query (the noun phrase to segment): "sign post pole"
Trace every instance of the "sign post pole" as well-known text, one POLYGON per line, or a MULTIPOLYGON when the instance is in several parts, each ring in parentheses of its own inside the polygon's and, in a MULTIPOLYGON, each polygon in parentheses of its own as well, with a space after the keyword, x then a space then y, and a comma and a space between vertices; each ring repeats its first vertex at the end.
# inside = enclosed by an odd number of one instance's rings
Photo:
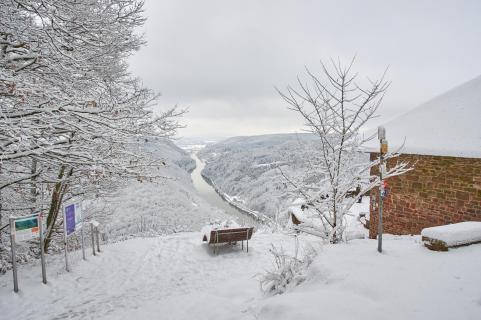
POLYGON ((86 260, 85 249, 84 235, 83 226, 83 216, 80 202, 75 202, 73 205, 74 209, 75 223, 74 221, 75 226, 75 230, 81 229, 80 230, 81 238, 81 242, 82 254, 83 260, 86 260))
POLYGON ((83 228, 81 228, 81 238, 82 252, 83 260, 86 260, 85 250, 84 239, 84 235, 83 228))
POLYGON ((10 231, 11 244, 12 262, 13 279, 14 283, 14 292, 19 292, 18 285, 17 271, 16 260, 15 239, 15 219, 11 218, 9 220, 11 230, 10 231))
POLYGON ((46 266, 45 258, 44 245, 44 236, 43 231, 44 233, 43 226, 43 215, 39 213, 38 219, 40 238, 40 249, 41 257, 42 277, 42 282, 47 285, 46 266))
POLYGON ((63 208, 63 214, 64 222, 63 220, 64 230, 64 245, 65 257, 65 261, 66 271, 69 272, 70 270, 68 260, 68 246, 67 227, 67 221, 66 217, 65 208, 63 208))
POLYGON ((98 227, 95 228, 96 232, 97 248, 97 250, 100 254, 100 245, 99 232, 98 227))
POLYGON ((384 161, 384 156, 388 151, 388 147, 386 137, 386 131, 384 127, 380 126, 378 129, 378 138, 380 142, 379 175, 380 180, 379 193, 379 204, 378 227, 378 252, 382 254, 382 247, 383 225, 383 201, 385 194, 384 182, 383 180, 386 169, 384 161))
POLYGON ((94 257, 96 254, 95 243, 94 226, 93 222, 90 223, 91 229, 91 238, 92 246, 92 250, 94 257))

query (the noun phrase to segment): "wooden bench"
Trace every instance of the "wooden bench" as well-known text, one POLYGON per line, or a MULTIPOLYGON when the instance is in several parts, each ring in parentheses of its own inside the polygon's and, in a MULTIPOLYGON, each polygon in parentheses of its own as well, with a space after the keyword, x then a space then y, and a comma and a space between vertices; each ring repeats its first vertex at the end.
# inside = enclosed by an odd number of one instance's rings
POLYGON ((426 228, 422 230, 421 234, 423 243, 428 249, 436 251, 448 251, 449 248, 455 248, 468 245, 481 243, 481 222, 471 221, 456 223, 452 224, 426 228))
MULTIPOLYGON (((242 244, 242 251, 243 249, 243 242, 246 241, 246 247, 248 253, 248 242, 251 238, 253 233, 253 227, 247 227, 245 228, 238 228, 226 229, 212 230, 210 233, 210 238, 208 244, 213 245, 214 249, 214 253, 216 253, 216 248, 218 244, 225 243, 235 243, 241 240, 242 244)), ((203 241, 207 241, 205 234, 203 241)))

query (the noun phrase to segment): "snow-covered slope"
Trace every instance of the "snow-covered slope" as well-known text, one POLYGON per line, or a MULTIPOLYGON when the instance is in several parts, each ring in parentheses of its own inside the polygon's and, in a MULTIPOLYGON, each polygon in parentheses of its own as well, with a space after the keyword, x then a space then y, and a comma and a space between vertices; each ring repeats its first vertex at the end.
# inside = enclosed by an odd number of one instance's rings
POLYGON ((146 149, 151 152, 154 152, 158 158, 166 159, 167 163, 173 164, 178 166, 186 171, 191 172, 195 167, 195 160, 191 158, 188 152, 183 149, 179 147, 173 142, 169 140, 160 140, 156 141, 148 142, 145 146, 146 149))
POLYGON ((212 220, 228 218, 219 209, 211 206, 198 195, 192 183, 190 172, 195 166, 195 161, 184 151, 171 142, 166 140, 148 142, 144 147, 148 151, 154 153, 157 158, 165 160, 165 166, 158 169, 158 175, 165 177, 156 181, 142 181, 132 180, 110 197, 96 200, 89 203, 89 207, 86 212, 95 213, 95 218, 103 224, 103 229, 108 239, 113 240, 140 235, 148 235, 167 234, 182 231, 198 231, 206 223, 212 220))
MULTIPOLYGON (((354 319, 385 320, 450 320, 455 319, 478 320, 481 313, 481 244, 465 247, 442 253, 430 251, 421 245, 420 237, 385 237, 383 255, 376 252, 376 240, 355 240, 345 244, 328 245, 322 248, 311 266, 307 280, 298 287, 282 295, 271 297, 262 296, 255 275, 272 267, 272 257, 269 253, 270 244, 283 245, 288 255, 293 253, 293 238, 281 234, 255 233, 250 244, 249 253, 241 251, 240 246, 220 249, 220 255, 214 256, 201 239, 201 233, 183 233, 155 238, 138 238, 106 246, 98 257, 88 256, 88 261, 79 261, 70 273, 63 272, 61 256, 48 259, 48 285, 42 285, 39 264, 20 267, 20 294, 12 293, 11 272, 0 278, 0 318, 21 320, 72 319, 139 319, 185 320, 189 319, 282 320, 294 319, 299 320, 324 319, 350 320, 354 319)), ((319 239, 301 235, 301 242, 316 245, 319 239)))
MULTIPOLYGON (((214 220, 224 220, 229 218, 225 213, 205 201, 194 188, 189 172, 195 168, 195 162, 189 154, 168 140, 153 140, 135 146, 135 152, 150 152, 155 158, 164 160, 165 165, 155 170, 158 175, 164 177, 155 181, 128 179, 119 183, 120 188, 107 196, 93 199, 81 199, 83 203, 83 217, 85 221, 96 220, 100 222, 103 239, 109 241, 115 241, 138 236, 150 236, 164 234, 169 234, 181 231, 198 231, 207 223, 214 220)), ((26 263, 30 260, 39 258, 35 245, 29 242, 25 242, 17 246, 17 256, 19 263, 26 263)), ((0 250, 0 274, 11 267, 11 255, 9 249, 0 250)), ((62 249, 63 235, 58 233, 53 243, 53 251, 58 252, 62 249)), ((76 246, 80 245, 74 235, 71 246, 76 246)), ((5 244, 11 243, 6 239, 5 244)))
MULTIPOLYGON (((413 109, 407 113, 385 124, 387 138, 392 151, 405 143, 402 153, 429 155, 465 157, 481 158, 481 75, 413 109)), ((372 139, 368 146, 370 150, 377 150, 379 147, 376 139, 372 139)))
POLYGON ((207 146, 198 153, 199 157, 206 161, 206 165, 202 173, 213 182, 220 191, 250 209, 271 217, 283 212, 286 213, 288 207, 297 196, 288 193, 289 187, 286 181, 276 167, 281 166, 290 175, 302 175, 308 164, 309 150, 317 147, 317 140, 313 134, 275 134, 267 135, 240 137, 235 137, 207 146))

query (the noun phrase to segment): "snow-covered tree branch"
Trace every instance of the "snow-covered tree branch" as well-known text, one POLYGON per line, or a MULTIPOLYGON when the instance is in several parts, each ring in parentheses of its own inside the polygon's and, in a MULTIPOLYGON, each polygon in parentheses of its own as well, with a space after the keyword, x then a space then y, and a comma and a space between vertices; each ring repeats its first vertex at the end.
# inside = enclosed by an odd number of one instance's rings
POLYGON ((177 119, 185 112, 175 107, 159 112, 153 112, 158 96, 128 72, 127 58, 145 43, 136 30, 146 21, 143 15, 143 2, 134 0, 88 1, 8 0, 0 3, 0 161, 1 211, 15 211, 18 215, 41 209, 48 212, 49 231, 53 230, 62 202, 76 194, 94 197, 106 189, 112 191, 127 178, 147 179, 162 178, 154 168, 164 165, 161 159, 155 159, 146 152, 138 152, 145 141, 172 137, 180 126, 177 119))
MULTIPOLYGON (((297 78, 297 87, 289 86, 283 91, 277 90, 282 98, 289 104, 289 108, 300 114, 306 122, 306 129, 319 137, 319 148, 313 150, 309 160, 311 166, 304 179, 290 177, 280 170, 294 191, 301 195, 319 214, 324 226, 323 235, 332 242, 341 241, 344 228, 344 217, 356 201, 367 192, 380 184, 378 176, 370 176, 371 167, 379 165, 379 161, 369 161, 364 153, 363 145, 375 136, 364 136, 360 131, 375 114, 381 103, 390 83, 385 80, 385 74, 378 80, 369 80, 363 85, 358 80, 358 75, 352 71, 354 58, 345 66, 339 61, 331 61, 329 66, 321 62, 322 72, 321 76, 316 75, 306 68, 307 81, 297 78)), ((412 168, 406 163, 398 163, 384 174, 384 179, 405 173, 412 168)), ((397 152, 385 155, 385 160, 399 156, 397 152)))

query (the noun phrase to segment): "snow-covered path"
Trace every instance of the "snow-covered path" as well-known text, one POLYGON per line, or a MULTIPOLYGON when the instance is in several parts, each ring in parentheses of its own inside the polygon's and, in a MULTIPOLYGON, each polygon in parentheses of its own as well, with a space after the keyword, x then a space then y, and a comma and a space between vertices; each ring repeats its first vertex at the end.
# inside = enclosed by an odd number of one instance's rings
MULTIPOLYGON (((323 315, 341 320, 364 319, 376 320, 431 319, 442 320, 461 319, 478 320, 481 313, 481 245, 474 245, 443 252, 433 252, 423 247, 419 237, 385 237, 383 255, 376 251, 376 241, 368 239, 352 241, 346 244, 327 245, 322 248, 310 269, 307 281, 287 294, 265 298, 260 291, 255 275, 272 266, 272 257, 268 250, 271 244, 282 245, 291 253, 294 242, 291 237, 280 233, 255 233, 248 254, 239 247, 224 248, 216 257, 202 241, 200 233, 182 233, 154 238, 137 238, 103 247, 101 255, 97 257, 89 256, 86 262, 77 258, 72 273, 64 272, 62 256, 49 257, 49 285, 42 285, 39 264, 20 267, 20 294, 13 293, 10 272, 0 278, 0 319, 126 319, 142 320, 147 319, 238 319, 242 320, 253 319, 275 320, 286 319, 306 320, 317 319, 323 315)), ((319 239, 302 235, 302 242, 319 243, 319 239)))
POLYGON ((240 318, 238 312, 249 305, 247 298, 260 295, 255 274, 270 266, 271 258, 267 248, 271 241, 289 246, 292 242, 291 238, 283 235, 259 234, 251 244, 249 253, 243 252, 240 247, 222 248, 219 255, 213 256, 211 251, 206 245, 201 243, 201 233, 182 233, 177 235, 153 238, 139 238, 106 246, 99 257, 88 256, 88 261, 77 261, 72 272, 68 273, 61 270, 62 262, 59 255, 49 266, 49 285, 41 285, 38 267, 28 266, 20 269, 20 294, 16 295, 11 290, 11 273, 2 277, 1 286, 2 296, 0 308, 6 319, 130 319, 136 315, 142 318, 169 319, 190 318, 189 313, 200 307, 200 312, 210 307, 205 304, 212 304, 211 311, 223 303, 222 314, 231 307, 233 311, 233 318, 240 318), (199 297, 202 302, 199 306, 199 297))

